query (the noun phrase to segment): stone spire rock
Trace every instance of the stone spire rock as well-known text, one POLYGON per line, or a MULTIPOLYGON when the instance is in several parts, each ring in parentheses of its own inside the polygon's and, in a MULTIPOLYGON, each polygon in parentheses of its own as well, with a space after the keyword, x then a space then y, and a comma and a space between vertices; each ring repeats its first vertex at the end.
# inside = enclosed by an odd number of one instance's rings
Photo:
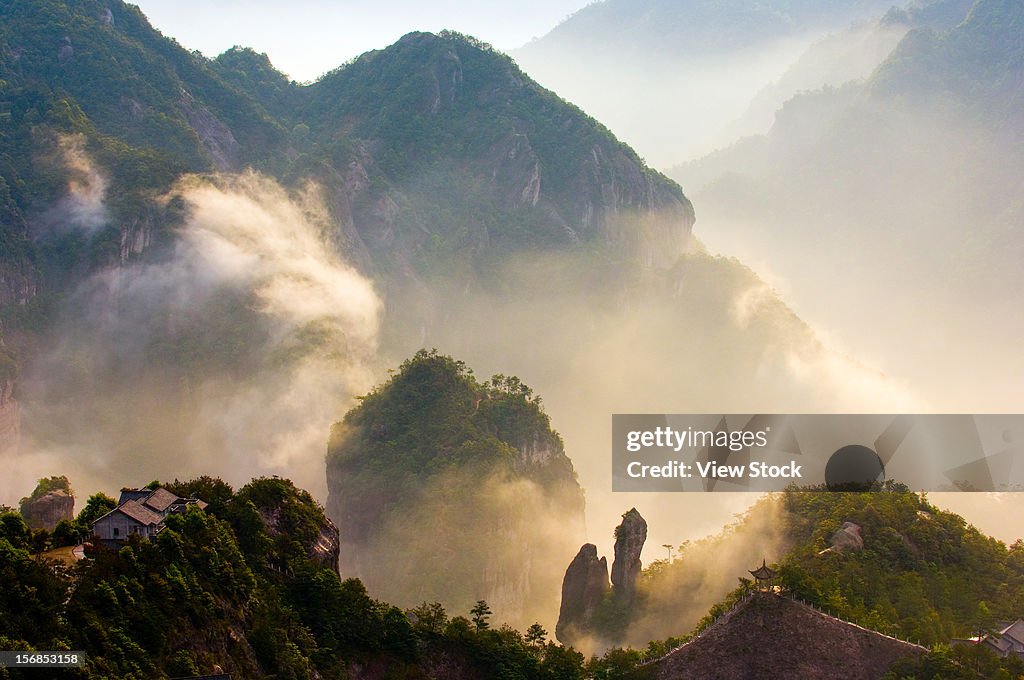
POLYGON ((635 595, 636 583, 642 568, 640 557, 647 534, 647 523, 636 509, 632 508, 622 516, 623 520, 615 530, 614 558, 611 574, 612 589, 618 602, 629 605, 635 595))
POLYGON ((561 605, 556 630, 556 638, 566 644, 571 644, 580 631, 586 630, 592 617, 599 607, 609 589, 608 565, 605 557, 597 558, 597 547, 593 544, 588 543, 583 545, 567 569, 562 584, 561 605))

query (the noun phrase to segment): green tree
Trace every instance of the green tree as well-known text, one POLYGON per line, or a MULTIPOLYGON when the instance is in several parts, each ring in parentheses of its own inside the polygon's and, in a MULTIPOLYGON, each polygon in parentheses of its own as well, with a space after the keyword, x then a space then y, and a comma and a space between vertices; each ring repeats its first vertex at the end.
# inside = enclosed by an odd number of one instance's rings
POLYGON ((526 643, 536 646, 540 646, 545 645, 547 633, 546 629, 539 623, 533 623, 527 630, 525 636, 526 643))
POLYGON ((85 505, 76 518, 76 523, 90 528, 95 521, 110 511, 114 509, 117 505, 116 501, 102 492, 97 492, 89 497, 85 505))
POLYGON ((7 512, 0 515, 0 538, 7 540, 14 549, 24 549, 28 547, 30 538, 30 534, 26 522, 19 512, 7 512))
POLYGON ((427 603, 425 602, 411 610, 417 628, 423 630, 436 634, 442 633, 447 622, 447 615, 443 606, 439 602, 427 603))
POLYGON ((492 612, 485 600, 478 600, 475 606, 470 609, 471 619, 473 623, 478 631, 486 630, 490 627, 489 620, 492 612))

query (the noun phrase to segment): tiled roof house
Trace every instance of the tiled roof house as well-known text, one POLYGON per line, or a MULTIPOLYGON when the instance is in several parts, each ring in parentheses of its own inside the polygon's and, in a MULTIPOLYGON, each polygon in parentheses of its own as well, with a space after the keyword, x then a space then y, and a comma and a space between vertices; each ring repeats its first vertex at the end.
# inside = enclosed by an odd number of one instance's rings
POLYGON ((184 512, 191 504, 204 510, 207 504, 198 499, 180 497, 161 487, 154 490, 148 489, 122 489, 117 507, 95 521, 93 525, 93 533, 106 543, 116 543, 124 541, 134 534, 150 539, 164 528, 164 519, 168 514, 184 512))
POLYGON ((966 639, 954 639, 951 644, 956 645, 981 644, 987 646, 1000 656, 1004 657, 1015 655, 1024 660, 1024 620, 1019 619, 1015 621, 999 624, 995 632, 966 639))

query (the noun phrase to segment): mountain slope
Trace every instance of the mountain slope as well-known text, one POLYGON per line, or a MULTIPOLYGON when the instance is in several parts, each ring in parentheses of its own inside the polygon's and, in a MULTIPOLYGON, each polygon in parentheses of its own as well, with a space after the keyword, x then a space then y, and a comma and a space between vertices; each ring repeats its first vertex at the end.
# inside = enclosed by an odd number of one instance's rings
POLYGON ((372 182, 381 179, 394 188, 391 192, 365 191, 353 201, 355 228, 371 253, 384 260, 402 259, 422 271, 420 260, 458 262, 464 253, 546 248, 589 242, 616 247, 642 248, 649 258, 666 247, 677 254, 685 249, 694 210, 679 188, 645 166, 632 150, 616 140, 603 126, 533 82, 511 60, 477 41, 455 34, 412 33, 385 50, 374 51, 329 74, 309 88, 309 101, 300 114, 338 172, 345 172, 344 157, 363 165, 372 182), (657 217, 657 230, 645 235, 626 217, 657 217), (382 216, 379 201, 386 201, 395 216, 382 216), (465 215, 453 225, 452 211, 465 215))
POLYGON ((220 79, 203 57, 187 51, 152 28, 136 7, 119 2, 45 0, 29 3, 6 0, 0 4, 0 222, 4 247, 0 257, 0 305, 29 303, 38 293, 59 294, 91 271, 133 257, 166 226, 150 203, 155 193, 167 191, 180 173, 270 165, 286 141, 284 131, 258 104, 220 79), (99 175, 82 165, 81 154, 88 153, 99 167, 99 175), (68 147, 68 134, 79 141, 68 147), (73 213, 52 209, 61 204, 73 213), (80 202, 82 192, 92 194, 80 202))
POLYGON ((254 167, 295 188, 316 181, 333 225, 329 236, 353 264, 390 285, 423 288, 425 280, 438 274, 476 284, 495 260, 512 251, 565 247, 584 242, 633 251, 649 260, 676 256, 686 248, 694 210, 677 185, 650 169, 602 126, 531 81, 510 60, 477 41, 455 34, 411 34, 388 49, 372 52, 305 87, 288 81, 262 56, 238 47, 211 61, 158 34, 135 7, 118 2, 48 0, 38 3, 5 2, 0 8, 5 19, 0 37, 0 110, 7 114, 0 144, 0 189, 5 247, 4 302, 28 302, 40 291, 59 295, 91 273, 173 241, 170 232, 181 215, 167 214, 154 202, 182 173, 254 167), (75 186, 88 189, 89 219, 81 224, 52 207, 58 203, 83 213, 75 186), (68 145, 68 134, 82 140, 68 145))
POLYGON ((15 124, 39 99, 70 97, 101 134, 115 136, 132 146, 157 148, 196 169, 206 167, 235 168, 267 159, 283 138, 283 132, 258 105, 222 81, 204 58, 188 52, 153 29, 136 7, 117 2, 46 0, 32 3, 5 1, 0 7, 5 20, 0 38, 4 45, 3 69, 8 95, 20 99, 15 124))

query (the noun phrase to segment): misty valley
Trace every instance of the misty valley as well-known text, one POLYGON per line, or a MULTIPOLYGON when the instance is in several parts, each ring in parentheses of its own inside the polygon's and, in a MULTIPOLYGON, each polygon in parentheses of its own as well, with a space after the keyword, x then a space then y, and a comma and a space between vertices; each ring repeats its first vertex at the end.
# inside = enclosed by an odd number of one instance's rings
MULTIPOLYGON (((0 678, 705 679, 776 678, 902 680, 1024 677, 1024 497, 1014 493, 926 493, 889 478, 873 493, 805 488, 801 463, 632 465, 630 477, 791 478, 795 484, 774 494, 612 492, 612 413, 1010 413, 1021 410, 1020 298, 1024 211, 1024 8, 1018 0, 696 0, 599 0, 507 54, 465 33, 414 31, 301 84, 279 71, 268 55, 239 45, 210 58, 156 29, 140 8, 119 0, 0 0, 0 678), (29 668, 8 663, 3 654, 82 654, 72 667, 29 668)), ((715 432, 630 432, 636 451, 715 432)), ((757 447, 765 432, 732 432, 723 447, 757 447)))

